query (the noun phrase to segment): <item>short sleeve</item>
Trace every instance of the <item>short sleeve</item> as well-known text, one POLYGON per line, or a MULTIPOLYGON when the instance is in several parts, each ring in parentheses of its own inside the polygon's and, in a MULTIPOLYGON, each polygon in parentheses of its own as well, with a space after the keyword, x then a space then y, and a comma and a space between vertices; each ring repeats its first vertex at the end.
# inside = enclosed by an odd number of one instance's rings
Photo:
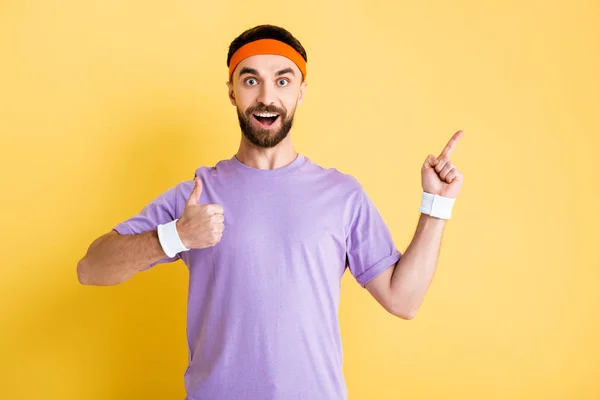
POLYGON ((366 284, 398 261, 402 255, 395 247, 389 230, 375 206, 361 187, 360 196, 349 226, 346 241, 346 252, 348 267, 359 284, 364 288, 366 284))
MULTIPOLYGON (((148 204, 136 215, 114 226, 113 229, 122 235, 131 235, 143 233, 157 228, 158 224, 163 224, 172 221, 176 218, 178 186, 175 186, 160 195, 148 204)), ((180 259, 179 254, 173 257, 167 256, 151 264, 142 270, 146 270, 158 264, 172 262, 180 259)))

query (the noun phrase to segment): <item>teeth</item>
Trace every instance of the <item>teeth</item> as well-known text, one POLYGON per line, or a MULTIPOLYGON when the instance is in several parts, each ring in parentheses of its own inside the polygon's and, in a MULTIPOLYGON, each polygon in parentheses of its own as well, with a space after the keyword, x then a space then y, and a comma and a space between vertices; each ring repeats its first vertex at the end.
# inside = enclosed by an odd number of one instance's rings
POLYGON ((256 113, 258 114, 253 114, 260 117, 275 117, 279 115, 275 113, 256 113))

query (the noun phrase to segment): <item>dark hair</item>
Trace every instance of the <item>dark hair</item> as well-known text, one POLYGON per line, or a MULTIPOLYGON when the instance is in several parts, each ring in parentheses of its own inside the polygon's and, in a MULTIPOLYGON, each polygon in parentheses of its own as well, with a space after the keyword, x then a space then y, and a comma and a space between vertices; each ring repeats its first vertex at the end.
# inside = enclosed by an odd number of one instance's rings
POLYGON ((301 43, 288 31, 286 29, 272 25, 259 25, 245 31, 232 41, 230 45, 227 57, 227 67, 230 67, 230 61, 234 53, 240 48, 246 44, 261 39, 273 39, 278 40, 287 44, 294 48, 303 58, 307 62, 307 55, 305 50, 301 43))

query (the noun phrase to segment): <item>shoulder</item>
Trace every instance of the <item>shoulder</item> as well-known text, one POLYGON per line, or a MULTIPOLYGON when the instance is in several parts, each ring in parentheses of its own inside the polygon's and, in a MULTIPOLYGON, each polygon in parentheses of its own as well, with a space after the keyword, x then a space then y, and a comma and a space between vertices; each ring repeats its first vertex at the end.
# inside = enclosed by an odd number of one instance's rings
POLYGON ((234 168, 232 164, 232 159, 223 159, 212 165, 206 165, 200 166, 196 168, 192 177, 191 176, 192 187, 195 176, 200 177, 203 181, 207 182, 211 179, 216 178, 220 176, 222 177, 228 174, 232 174, 234 172, 234 168))
POLYGON ((355 200, 360 199, 364 190, 362 185, 357 178, 350 174, 333 167, 325 167, 309 160, 309 162, 306 168, 307 172, 321 178, 326 182, 329 189, 334 189, 343 195, 346 199, 355 200))
POLYGON ((208 166, 201 166, 194 169, 193 173, 190 174, 189 179, 184 179, 171 186, 168 190, 163 193, 162 196, 171 199, 176 199, 178 200, 182 198, 187 199, 195 187, 195 177, 198 176, 202 180, 203 184, 208 185, 210 184, 210 178, 215 175, 218 166, 222 162, 218 162, 215 166, 206 165, 208 166))

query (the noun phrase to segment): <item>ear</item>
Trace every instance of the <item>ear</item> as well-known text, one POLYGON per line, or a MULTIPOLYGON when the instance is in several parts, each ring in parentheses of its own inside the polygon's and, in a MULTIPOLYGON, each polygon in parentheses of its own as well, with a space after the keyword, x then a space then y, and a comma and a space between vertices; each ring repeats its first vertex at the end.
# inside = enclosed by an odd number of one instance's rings
POLYGON ((300 91, 297 104, 299 105, 301 104, 304 97, 304 94, 307 86, 307 82, 305 81, 301 83, 300 91))
POLYGON ((231 82, 226 82, 226 84, 228 88, 228 96, 232 105, 236 106, 235 95, 233 85, 231 82))

